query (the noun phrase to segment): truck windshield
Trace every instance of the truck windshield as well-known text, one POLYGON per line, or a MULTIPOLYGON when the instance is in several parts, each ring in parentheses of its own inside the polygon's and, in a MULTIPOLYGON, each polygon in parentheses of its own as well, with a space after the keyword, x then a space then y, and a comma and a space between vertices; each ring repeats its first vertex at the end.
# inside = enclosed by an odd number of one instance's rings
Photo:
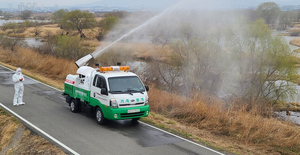
POLYGON ((108 78, 109 87, 110 89, 110 93, 135 93, 139 92, 141 93, 145 92, 145 89, 142 83, 138 77, 134 76, 129 76, 131 77, 116 77, 108 78))

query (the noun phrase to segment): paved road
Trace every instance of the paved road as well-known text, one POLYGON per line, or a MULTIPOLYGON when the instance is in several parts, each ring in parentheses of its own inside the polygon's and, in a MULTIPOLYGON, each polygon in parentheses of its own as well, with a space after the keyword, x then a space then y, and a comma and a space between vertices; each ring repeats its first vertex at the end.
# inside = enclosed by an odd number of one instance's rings
MULTIPOLYGON (((60 91, 38 82, 27 77, 25 77, 25 84, 24 101, 26 104, 22 106, 14 107, 12 105, 14 90, 11 78, 14 73, 14 71, 7 69, 0 65, 0 103, 11 110, 15 113, 33 124, 38 128, 50 135, 55 139, 65 145, 76 153, 84 155, 109 154, 115 155, 118 154, 137 154, 150 155, 158 154, 171 155, 178 154, 182 155, 187 154, 197 154, 210 155, 221 154, 198 145, 194 144, 175 136, 154 128, 144 123, 132 124, 130 120, 114 121, 110 121, 107 125, 103 126, 97 124, 93 115, 87 110, 80 113, 73 113, 71 112, 60 91)), ((55 143, 56 142, 46 136, 39 131, 23 122, 26 126, 38 134, 55 143)), ((55 144, 70 154, 75 154, 58 144, 55 144)))

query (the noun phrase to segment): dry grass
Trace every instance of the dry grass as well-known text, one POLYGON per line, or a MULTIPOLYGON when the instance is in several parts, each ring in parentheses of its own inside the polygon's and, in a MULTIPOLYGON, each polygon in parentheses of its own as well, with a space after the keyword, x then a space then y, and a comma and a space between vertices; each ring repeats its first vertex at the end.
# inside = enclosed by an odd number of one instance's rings
MULTIPOLYGON (((111 48, 117 47, 117 48, 121 53, 125 51, 131 51, 132 57, 139 59, 148 60, 152 60, 163 61, 167 59, 167 55, 171 53, 169 48, 170 47, 166 46, 163 48, 160 46, 147 43, 136 43, 138 42, 132 43, 127 43, 123 42, 121 43, 117 43, 111 48)), ((101 42, 97 45, 100 45, 100 47, 105 47, 111 43, 112 42, 101 42)))
POLYGON ((170 50, 169 46, 165 46, 163 49, 162 47, 158 45, 154 45, 145 43, 134 43, 135 47, 134 46, 134 51, 133 56, 137 58, 148 60, 150 60, 165 61, 167 59, 167 55, 171 53, 170 50))
MULTIPOLYGON (((188 126, 193 126, 200 130, 208 131, 210 134, 219 136, 217 139, 223 138, 228 139, 227 143, 246 149, 252 147, 257 147, 253 150, 248 150, 255 154, 263 152, 263 154, 300 154, 300 132, 299 127, 271 118, 265 118, 258 114, 257 110, 247 111, 243 108, 229 107, 225 109, 219 100, 212 97, 207 98, 207 95, 202 94, 189 98, 184 98, 174 94, 170 94, 156 89, 152 89, 149 92, 149 97, 151 100, 150 105, 151 111, 162 114, 164 116, 178 121, 188 126), (163 98, 159 98, 156 96, 164 96, 163 98), (235 145, 234 142, 238 142, 235 145)), ((252 154, 250 153, 246 153, 242 151, 243 154, 252 154)), ((231 150, 229 146, 226 150, 231 150)), ((222 144, 217 144, 218 146, 222 146, 222 144)))
MULTIPOLYGON (((12 29, 7 29, 6 31, 0 30, 0 33, 3 34, 8 35, 6 36, 25 38, 33 38, 37 37, 44 38, 48 37, 50 35, 66 35, 67 31, 68 33, 68 35, 73 35, 71 36, 78 35, 78 36, 80 35, 77 30, 63 30, 56 24, 46 24, 48 25, 43 25, 36 27, 30 27, 25 29, 24 32, 20 33, 14 33, 14 30, 12 29), (37 36, 35 33, 36 31, 34 30, 38 29, 39 33, 37 36)), ((99 29, 97 28, 93 28, 95 29, 84 29, 83 32, 86 36, 86 38, 85 39, 94 42, 92 41, 96 41, 96 37, 99 33, 99 29)))
POLYGON ((17 119, 11 116, 5 112, 1 109, 0 110, 0 154, 52 154, 65 155, 65 153, 60 149, 53 145, 52 144, 41 137, 36 135, 31 135, 29 130, 25 130, 25 127, 17 121, 17 119))
MULTIPOLYGON (((58 24, 50 24, 46 25, 43 25, 38 27, 38 29, 42 32, 37 36, 40 37, 46 37, 50 34, 55 35, 53 34, 58 34, 60 32, 60 28, 56 25, 58 24)), ((30 27, 26 29, 22 34, 26 37, 36 37, 35 34, 35 29, 37 28, 33 27, 30 27)))
POLYGON ((300 28, 300 24, 296 24, 292 27, 295 28, 300 28))
POLYGON ((290 43, 292 45, 300 47, 300 38, 295 38, 291 40, 290 43))
POLYGON ((0 150, 1 150, 10 143, 10 141, 14 133, 14 132, 18 126, 17 125, 14 120, 10 117, 3 115, 0 114, 0 150))
MULTIPOLYGON (((16 48, 16 52, 14 52, 7 50, 0 50, 0 60, 5 63, 18 67, 22 68, 24 73, 30 75, 38 75, 33 77, 41 80, 42 78, 40 77, 45 77, 49 78, 47 79, 42 80, 43 82, 52 81, 51 85, 56 85, 56 83, 63 83, 63 82, 68 74, 75 74, 77 70, 77 68, 74 62, 68 60, 56 58, 57 57, 46 55, 42 55, 35 52, 29 49, 20 48, 16 48), (37 76, 40 75, 42 76, 37 76), (52 79, 54 80, 49 80, 52 79)), ((64 87, 62 86, 64 85, 60 84, 60 88, 64 87)))

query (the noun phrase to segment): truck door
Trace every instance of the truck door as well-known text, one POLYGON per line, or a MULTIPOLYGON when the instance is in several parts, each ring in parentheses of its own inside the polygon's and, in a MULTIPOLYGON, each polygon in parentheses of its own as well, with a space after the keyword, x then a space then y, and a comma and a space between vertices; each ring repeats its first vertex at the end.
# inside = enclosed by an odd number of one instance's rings
POLYGON ((99 75, 95 75, 93 82, 93 84, 91 88, 91 97, 95 98, 100 101, 100 103, 105 105, 109 105, 108 98, 108 92, 105 78, 99 75), (101 94, 101 89, 106 89, 106 93, 105 94, 101 94))

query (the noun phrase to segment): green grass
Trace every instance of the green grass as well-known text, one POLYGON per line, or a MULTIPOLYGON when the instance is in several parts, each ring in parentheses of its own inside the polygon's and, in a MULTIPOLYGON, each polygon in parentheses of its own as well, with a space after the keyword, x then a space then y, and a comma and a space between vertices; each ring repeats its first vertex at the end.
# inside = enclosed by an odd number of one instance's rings
POLYGON ((0 114, 2 115, 11 116, 8 112, 4 111, 1 107, 0 110, 0 114))

